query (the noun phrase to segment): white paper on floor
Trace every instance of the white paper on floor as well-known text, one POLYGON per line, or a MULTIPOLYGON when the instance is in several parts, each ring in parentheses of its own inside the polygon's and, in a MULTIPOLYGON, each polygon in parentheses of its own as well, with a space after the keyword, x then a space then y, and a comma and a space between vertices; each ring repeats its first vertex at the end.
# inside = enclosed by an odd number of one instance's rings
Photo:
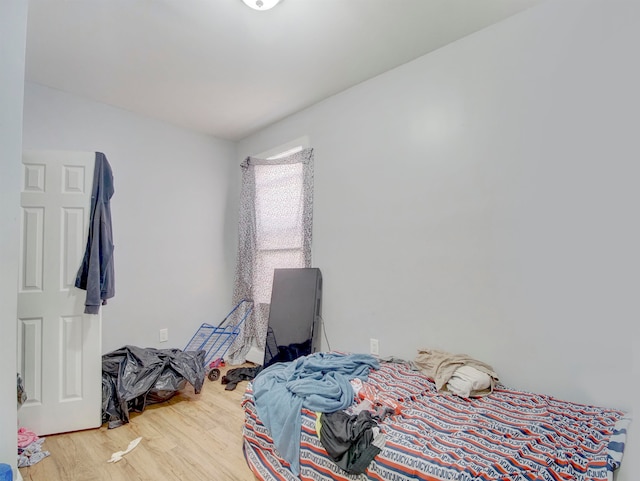
POLYGON ((120 451, 113 453, 111 457, 107 462, 111 463, 119 461, 123 458, 122 457, 131 451, 139 444, 142 439, 142 437, 138 437, 129 443, 128 448, 124 451, 120 451))

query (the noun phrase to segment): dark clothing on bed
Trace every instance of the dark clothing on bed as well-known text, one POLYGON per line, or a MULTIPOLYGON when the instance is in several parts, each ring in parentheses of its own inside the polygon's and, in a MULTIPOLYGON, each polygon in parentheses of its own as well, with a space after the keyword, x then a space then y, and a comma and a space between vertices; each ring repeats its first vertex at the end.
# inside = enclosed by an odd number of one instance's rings
POLYGON ((369 464, 380 451, 379 447, 373 444, 374 438, 374 429, 378 426, 369 411, 362 411, 356 415, 350 415, 343 411, 337 411, 333 413, 321 414, 320 440, 327 452, 340 468, 351 474, 360 474, 364 472, 369 464))

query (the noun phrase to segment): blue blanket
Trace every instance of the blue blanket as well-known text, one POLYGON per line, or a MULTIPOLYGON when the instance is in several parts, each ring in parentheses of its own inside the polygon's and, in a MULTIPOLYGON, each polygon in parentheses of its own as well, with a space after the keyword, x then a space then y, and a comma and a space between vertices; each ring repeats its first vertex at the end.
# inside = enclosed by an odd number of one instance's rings
POLYGON ((299 475, 299 461, 301 418, 301 411, 303 407, 313 411, 328 413, 347 408, 354 402, 354 392, 349 380, 356 378, 366 381, 371 368, 379 369, 379 361, 370 355, 359 354, 316 353, 285 363, 277 363, 262 371, 253 381, 253 393, 255 405, 260 419, 269 431, 276 447, 281 455, 290 465, 295 475, 299 475))

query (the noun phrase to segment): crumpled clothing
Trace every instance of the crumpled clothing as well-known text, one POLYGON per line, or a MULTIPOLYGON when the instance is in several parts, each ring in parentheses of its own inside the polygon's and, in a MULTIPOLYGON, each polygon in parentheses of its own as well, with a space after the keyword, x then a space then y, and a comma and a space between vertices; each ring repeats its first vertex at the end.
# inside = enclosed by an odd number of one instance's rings
POLYGON ((17 403, 18 409, 27 399, 27 395, 25 389, 24 383, 20 373, 17 373, 17 403))
POLYGON ((37 440, 31 443, 26 448, 18 448, 18 459, 17 464, 19 468, 31 466, 37 463, 50 455, 50 452, 42 449, 42 445, 45 439, 46 438, 38 438, 37 440))
POLYGON ((18 429, 18 448, 25 448, 40 438, 32 431, 23 427, 18 429))
POLYGON ((263 367, 261 365, 256 367, 248 368, 240 368, 230 369, 221 379, 221 384, 226 385, 225 390, 234 390, 239 382, 244 381, 248 381, 252 380, 262 371, 263 367))
POLYGON ((341 410, 331 413, 320 413, 319 417, 321 426, 319 431, 319 435, 321 443, 331 458, 341 469, 350 474, 363 474, 370 463, 381 450, 384 445, 385 437, 380 431, 376 422, 369 411, 364 410, 356 414, 351 415, 341 410))

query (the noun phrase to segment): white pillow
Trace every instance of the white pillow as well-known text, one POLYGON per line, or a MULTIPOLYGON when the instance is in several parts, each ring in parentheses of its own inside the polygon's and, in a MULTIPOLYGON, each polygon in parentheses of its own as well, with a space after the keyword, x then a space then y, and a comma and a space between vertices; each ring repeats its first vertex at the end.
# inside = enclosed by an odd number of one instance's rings
POLYGON ((454 373, 447 383, 448 390, 461 397, 469 397, 471 392, 483 390, 489 388, 491 384, 491 379, 489 375, 473 367, 464 365, 458 368, 454 373))

